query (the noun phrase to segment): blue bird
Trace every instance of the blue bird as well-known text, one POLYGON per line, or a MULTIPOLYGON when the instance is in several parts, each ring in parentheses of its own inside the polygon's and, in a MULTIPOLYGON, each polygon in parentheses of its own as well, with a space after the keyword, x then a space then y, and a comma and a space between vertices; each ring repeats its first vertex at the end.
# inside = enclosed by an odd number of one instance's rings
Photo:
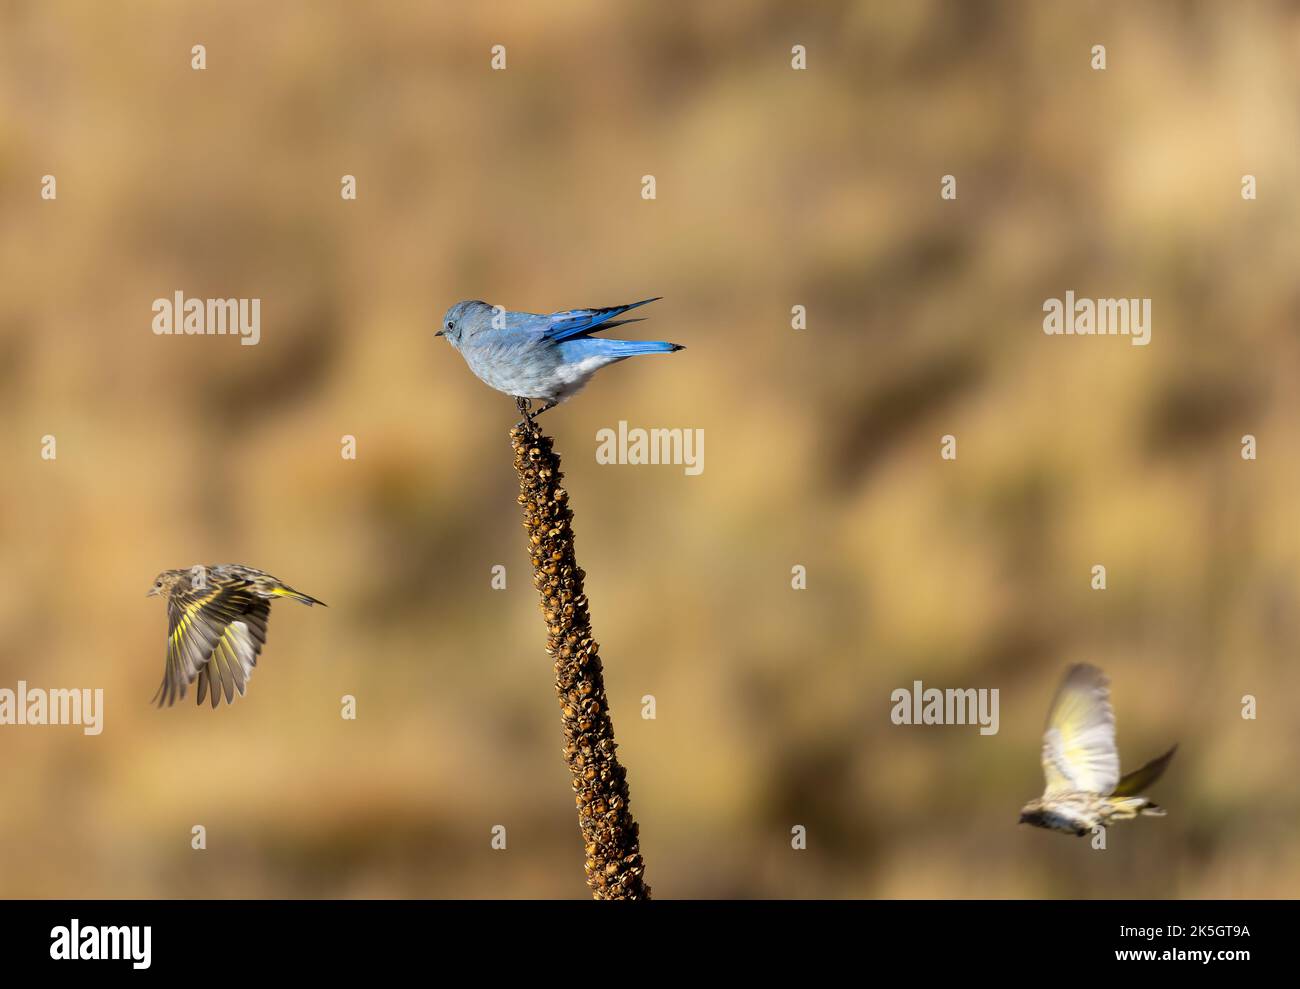
POLYGON ((459 352, 475 375, 495 389, 515 397, 518 408, 528 420, 578 392, 596 371, 607 365, 641 354, 668 353, 684 349, 680 344, 656 341, 634 341, 594 337, 591 333, 639 320, 619 320, 614 317, 661 298, 657 297, 619 306, 538 314, 511 311, 479 301, 461 301, 450 307, 436 336, 442 336, 459 352), (536 413, 530 412, 533 398, 546 402, 536 413))

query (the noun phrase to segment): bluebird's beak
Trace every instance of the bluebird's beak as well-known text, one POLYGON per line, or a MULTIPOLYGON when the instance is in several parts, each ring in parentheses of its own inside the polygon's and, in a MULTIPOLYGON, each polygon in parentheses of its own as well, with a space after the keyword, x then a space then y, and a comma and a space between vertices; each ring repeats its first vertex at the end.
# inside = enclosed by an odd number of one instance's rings
POLYGON ((444 336, 444 332, 441 328, 434 334, 436 338, 437 337, 442 337, 444 336))

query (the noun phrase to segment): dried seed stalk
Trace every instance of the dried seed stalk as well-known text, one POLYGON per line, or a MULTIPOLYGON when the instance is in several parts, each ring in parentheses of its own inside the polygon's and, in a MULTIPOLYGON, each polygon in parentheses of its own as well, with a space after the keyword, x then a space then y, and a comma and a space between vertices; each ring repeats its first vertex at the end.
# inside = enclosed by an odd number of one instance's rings
POLYGON ((586 857, 586 878, 594 899, 649 899, 651 889, 643 882, 644 864, 639 850, 638 827, 630 811, 626 772, 617 760, 613 726, 609 714, 597 644, 592 637, 588 604, 583 588, 584 572, 578 567, 574 553, 572 519, 567 493, 561 486, 560 458, 553 452, 552 442, 533 422, 524 422, 510 431, 529 551, 547 628, 547 652, 553 657, 565 739, 564 756, 570 770, 586 857))

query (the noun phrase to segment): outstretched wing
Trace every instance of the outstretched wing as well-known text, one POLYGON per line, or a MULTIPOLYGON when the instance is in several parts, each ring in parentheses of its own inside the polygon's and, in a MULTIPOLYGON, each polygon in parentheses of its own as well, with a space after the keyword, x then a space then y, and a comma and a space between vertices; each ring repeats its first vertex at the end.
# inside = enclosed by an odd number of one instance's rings
POLYGON ((1067 673, 1052 703, 1043 742, 1042 762, 1046 779, 1045 798, 1076 791, 1108 796, 1114 789, 1119 779, 1119 761, 1115 738, 1114 716, 1108 697, 1108 680, 1099 668, 1081 664, 1072 667, 1067 673))
POLYGON ((184 587, 173 590, 168 602, 169 626, 167 658, 163 681, 154 699, 160 706, 173 704, 178 697, 183 698, 192 682, 198 678, 198 704, 210 690, 213 708, 217 707, 223 692, 229 704, 237 691, 242 696, 266 637, 269 602, 257 595, 250 581, 234 579, 199 589, 184 587))
POLYGON ((1169 751, 1136 770, 1123 776, 1119 781, 1114 791, 1114 796, 1134 796, 1139 795, 1157 781, 1163 773, 1177 750, 1176 744, 1169 751))
POLYGON ((600 327, 608 328, 610 320, 621 314, 654 301, 658 301, 661 297, 656 297, 620 306, 602 308, 570 310, 551 314, 547 318, 546 335, 556 341, 562 341, 594 330, 600 327))

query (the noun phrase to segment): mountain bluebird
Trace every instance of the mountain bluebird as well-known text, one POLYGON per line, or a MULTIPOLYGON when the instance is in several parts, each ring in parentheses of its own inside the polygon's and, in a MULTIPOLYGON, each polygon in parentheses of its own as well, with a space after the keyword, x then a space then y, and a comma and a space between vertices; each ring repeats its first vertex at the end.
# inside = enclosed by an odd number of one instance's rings
POLYGON ((657 297, 625 305, 604 308, 567 310, 546 315, 511 311, 479 301, 459 301, 446 312, 441 329, 434 335, 444 337, 459 352, 475 375, 495 389, 512 396, 526 418, 531 418, 531 399, 546 400, 537 415, 576 393, 598 369, 636 355, 674 352, 685 348, 668 342, 609 339, 591 336, 593 332, 640 320, 614 320, 619 315, 662 297, 657 297))

